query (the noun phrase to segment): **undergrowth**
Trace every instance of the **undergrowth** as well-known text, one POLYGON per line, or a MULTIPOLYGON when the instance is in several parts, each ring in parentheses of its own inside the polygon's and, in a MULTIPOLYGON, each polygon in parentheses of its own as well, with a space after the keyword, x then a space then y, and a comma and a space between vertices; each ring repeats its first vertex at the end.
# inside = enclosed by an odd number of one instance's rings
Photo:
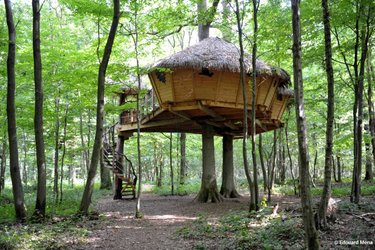
POLYGON ((235 212, 229 213, 220 218, 216 223, 209 222, 205 216, 199 216, 198 219, 189 225, 179 229, 177 232, 178 235, 187 239, 194 239, 197 243, 194 249, 206 249, 202 243, 204 239, 210 239, 215 244, 218 249, 284 249, 289 248, 296 249, 303 248, 303 228, 301 218, 288 218, 281 216, 271 216, 271 208, 264 208, 257 213, 239 212, 235 212))
MULTIPOLYGON (((83 190, 83 186, 76 186, 74 187, 64 186, 63 202, 56 202, 52 192, 47 192, 46 218, 43 222, 35 223, 30 220, 35 206, 35 190, 29 187, 25 189, 25 202, 28 218, 27 223, 19 224, 15 222, 15 216, 12 193, 10 189, 5 189, 0 198, 0 249, 69 249, 68 245, 81 240, 87 235, 88 231, 87 225, 94 226, 100 217, 96 215, 94 216, 83 217, 76 215, 80 203, 83 190)), ((94 202, 100 197, 109 194, 109 190, 99 190, 97 185, 92 198, 94 202)))
MULTIPOLYGON (((186 195, 198 193, 200 189, 200 182, 190 182, 183 185, 181 185, 175 186, 174 195, 186 195)), ((153 187, 152 192, 158 195, 165 196, 171 195, 171 186, 169 185, 164 185, 160 187, 156 186, 153 187)))
MULTIPOLYGON (((351 192, 351 184, 349 183, 333 183, 332 188, 332 196, 335 197, 341 197, 350 196, 351 192)), ((362 196, 366 196, 375 195, 375 185, 366 182, 362 182, 361 189, 361 194, 362 196)), ((274 193, 276 194, 289 195, 294 195, 294 191, 292 186, 288 185, 284 185, 278 186, 276 185, 274 189, 274 193)), ((321 196, 322 194, 322 189, 324 189, 320 186, 316 186, 318 187, 312 187, 311 190, 311 194, 314 196, 321 196)))

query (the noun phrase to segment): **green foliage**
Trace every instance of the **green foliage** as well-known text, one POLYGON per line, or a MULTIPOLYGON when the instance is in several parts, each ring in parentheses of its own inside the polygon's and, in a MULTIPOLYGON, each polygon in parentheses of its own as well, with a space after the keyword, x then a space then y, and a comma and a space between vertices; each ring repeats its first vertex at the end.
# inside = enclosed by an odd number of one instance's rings
POLYGON ((250 213, 243 211, 232 212, 222 216, 217 223, 209 222, 205 216, 200 215, 197 220, 187 227, 184 227, 177 230, 177 234, 182 237, 190 239, 194 239, 198 241, 199 248, 201 239, 209 239, 220 243, 220 247, 223 249, 274 249, 297 248, 301 248, 303 243, 303 228, 301 219, 291 218, 282 219, 280 216, 272 217, 270 208, 265 208, 256 213, 250 213))
POLYGON ((84 221, 77 224, 77 221, 72 217, 57 221, 46 222, 42 224, 31 224, 23 225, 5 226, 0 229, 0 248, 3 249, 66 249, 69 243, 80 241, 88 234, 88 228, 81 226, 76 226, 79 224, 84 225, 84 221))
MULTIPOLYGON (((178 185, 177 188, 177 194, 180 195, 186 195, 195 194, 199 192, 200 188, 200 182, 196 181, 198 182, 188 182, 183 185, 178 185)), ((155 185, 153 185, 152 192, 158 195, 165 196, 171 195, 171 186, 169 185, 163 185, 162 187, 158 187, 155 185)))
MULTIPOLYGON (((63 188, 64 192, 63 196, 63 200, 61 203, 58 201, 56 202, 54 197, 53 192, 47 192, 47 204, 46 211, 48 215, 52 216, 70 216, 75 214, 78 210, 79 205, 83 190, 83 185, 77 185, 73 187, 64 184, 63 188)), ((14 220, 15 216, 13 201, 13 197, 10 189, 6 188, 0 197, 0 223, 12 222, 14 220)), ((31 186, 25 189, 25 203, 28 213, 28 218, 32 215, 35 202, 35 193, 36 191, 34 186, 31 186)), ((107 195, 112 191, 104 190, 100 190, 99 185, 95 185, 95 191, 93 197, 94 202, 99 198, 105 195, 107 195)))

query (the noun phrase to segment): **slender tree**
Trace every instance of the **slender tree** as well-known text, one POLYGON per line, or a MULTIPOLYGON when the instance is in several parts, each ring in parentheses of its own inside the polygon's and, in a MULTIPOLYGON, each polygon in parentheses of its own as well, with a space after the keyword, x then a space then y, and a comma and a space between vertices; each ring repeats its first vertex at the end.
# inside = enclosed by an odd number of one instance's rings
POLYGON ((319 221, 317 224, 323 227, 327 227, 327 219, 326 221, 327 214, 328 204, 331 194, 331 174, 332 170, 333 148, 333 136, 334 114, 334 79, 332 63, 332 50, 330 28, 330 17, 328 4, 328 0, 322 0, 323 21, 324 27, 325 49, 325 66, 327 77, 328 98, 327 109, 326 137, 325 155, 324 182, 323 191, 319 207, 319 221))
POLYGON ((360 199, 360 195, 362 164, 362 158, 363 116, 363 97, 364 87, 365 65, 368 52, 368 48, 369 40, 373 31, 373 24, 371 23, 373 7, 366 1, 356 1, 356 20, 355 31, 356 35, 355 50, 355 62, 353 63, 355 80, 354 86, 355 92, 355 101, 353 109, 354 123, 354 163, 351 196, 351 202, 358 204, 360 199), (359 58, 359 62, 358 59, 359 53, 361 53, 359 58))
POLYGON ((5 179, 6 161, 6 155, 7 147, 6 138, 3 139, 1 154, 0 159, 0 193, 1 195, 1 191, 4 190, 5 186, 5 179))
POLYGON ((34 69, 35 97, 35 106, 34 123, 35 137, 36 147, 37 169, 38 176, 37 185, 37 193, 34 217, 45 217, 46 199, 46 170, 45 151, 43 135, 43 98, 42 69, 42 64, 40 46, 40 15, 41 7, 38 0, 32 0, 33 20, 33 47, 34 69))
POLYGON ((262 172, 263 178, 263 189, 264 193, 266 193, 268 186, 268 177, 267 172, 264 161, 263 146, 263 141, 262 134, 259 134, 258 138, 259 142, 258 141, 259 145, 258 148, 260 161, 261 165, 262 172))
POLYGON ((90 205, 93 191, 95 178, 99 159, 100 150, 102 146, 103 125, 104 107, 104 98, 105 80, 106 72, 111 54, 113 45, 115 38, 120 17, 120 0, 113 0, 113 17, 111 26, 101 62, 100 63, 98 75, 97 107, 96 124, 96 131, 94 144, 93 148, 87 180, 81 202, 79 212, 83 214, 88 214, 88 210, 90 205))
MULTIPOLYGON (((59 118, 60 99, 58 95, 56 98, 55 96, 55 112, 56 116, 55 135, 55 143, 54 162, 54 184, 53 189, 55 197, 55 201, 59 200, 58 199, 59 192, 58 187, 59 176, 58 172, 59 160, 60 138, 60 116, 59 118)), ((60 93, 56 94, 59 95, 59 94, 60 93)))
MULTIPOLYGON (((4 0, 8 30, 8 46, 7 69, 7 106, 8 128, 9 149, 10 161, 10 170, 13 194, 16 216, 17 220, 22 221, 26 219, 26 212, 24 202, 24 196, 21 178, 19 163, 16 124, 15 99, 15 89, 16 85, 15 72, 16 44, 16 31, 13 19, 13 15, 11 3, 9 0, 4 0)), ((3 145, 3 153, 2 158, 5 157, 5 148, 3 145)), ((2 159, 2 165, 5 160, 6 159, 2 159)), ((3 165, 1 171, 3 174, 3 165)), ((3 186, 3 181, 1 183, 3 186)))
POLYGON ((240 56, 239 60, 240 66, 240 81, 242 89, 243 97, 243 140, 242 149, 244 165, 245 172, 246 176, 249 186, 250 196, 250 200, 249 211, 257 210, 256 209, 255 190, 254 183, 251 177, 249 169, 249 165, 247 155, 247 151, 248 129, 248 122, 247 99, 247 91, 245 80, 244 57, 242 26, 240 14, 240 10, 238 0, 236 0, 236 17, 238 30, 238 34, 240 47, 240 56))
POLYGON ((253 38, 252 61, 252 101, 251 124, 251 134, 252 156, 253 168, 254 190, 254 195, 255 209, 259 211, 259 200, 258 177, 258 169, 256 155, 256 126, 255 122, 256 118, 256 107, 257 85, 257 80, 256 82, 257 74, 256 62, 257 50, 257 45, 258 25, 258 21, 257 16, 260 0, 253 0, 253 10, 254 32, 253 38))
POLYGON ((365 180, 370 181, 374 180, 373 179, 373 169, 372 169, 375 162, 375 117, 373 101, 372 97, 373 95, 372 87, 373 81, 373 72, 371 60, 372 59, 371 54, 371 49, 369 49, 367 63, 367 75, 368 85, 367 94, 368 102, 369 124, 368 129, 370 133, 371 139, 371 144, 370 157, 369 162, 370 163, 366 164, 366 169, 365 180), (371 160, 371 156, 372 154, 372 158, 371 160))
POLYGON ((300 0, 291 0, 292 10, 293 41, 293 71, 294 75, 295 107, 298 138, 299 160, 300 189, 302 212, 303 222, 305 230, 305 242, 308 249, 319 249, 319 244, 318 233, 315 227, 310 189, 309 168, 306 121, 304 107, 303 87, 302 68, 300 21, 300 0))
POLYGON ((180 136, 180 185, 184 185, 185 184, 185 180, 187 176, 187 172, 186 157, 186 133, 181 133, 180 136))

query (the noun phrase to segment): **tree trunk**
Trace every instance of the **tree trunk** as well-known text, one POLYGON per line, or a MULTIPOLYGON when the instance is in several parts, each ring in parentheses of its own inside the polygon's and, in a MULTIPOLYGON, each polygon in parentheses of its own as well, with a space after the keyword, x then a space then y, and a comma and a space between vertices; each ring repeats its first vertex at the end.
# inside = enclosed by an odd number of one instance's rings
POLYGON ((355 147, 353 175, 352 183, 351 202, 358 204, 360 199, 360 195, 362 164, 362 140, 363 106, 363 99, 365 70, 365 66, 368 50, 368 45, 371 34, 372 33, 370 25, 372 25, 370 19, 373 17, 371 12, 373 8, 361 6, 365 2, 361 1, 357 3, 357 12, 356 29, 355 27, 356 35, 355 58, 355 85, 357 105, 354 109, 358 111, 358 116, 356 120, 355 127, 355 147), (359 51, 361 52, 360 62, 358 66, 357 60, 357 55, 359 51), (360 47, 361 46, 360 50, 358 48, 359 46, 359 37, 361 41, 360 47), (360 23, 361 18, 367 18, 360 23), (358 67, 359 65, 359 73, 358 71, 358 67))
POLYGON ((340 183, 342 182, 341 175, 342 170, 340 156, 335 157, 337 158, 337 170, 338 182, 340 183))
POLYGON ((293 64, 294 80, 295 108, 297 123, 298 142, 299 154, 299 165, 300 191, 301 199, 302 215, 305 232, 305 242, 308 249, 319 249, 320 246, 317 231, 315 227, 310 188, 309 173, 309 166, 307 140, 306 120, 304 110, 303 86, 302 69, 301 47, 300 18, 300 0, 292 0, 292 15, 293 37, 293 64))
POLYGON ((220 1, 218 0, 214 0, 212 6, 212 7, 208 12, 207 9, 207 0, 198 0, 197 4, 198 16, 198 23, 199 21, 198 28, 198 33, 199 41, 201 41, 209 37, 209 30, 217 10, 217 7, 220 1))
MULTIPOLYGON (((87 149, 86 151, 86 147, 88 147, 88 145, 85 145, 84 139, 83 124, 83 119, 82 108, 80 111, 80 132, 81 146, 83 150, 82 153, 84 161, 83 160, 86 171, 89 167, 89 155, 87 149)), ((90 122, 89 120, 88 123, 90 122)))
MULTIPOLYGON (((7 69, 7 107, 8 129, 10 164, 10 170, 13 194, 16 216, 17 220, 24 221, 26 217, 26 212, 24 202, 24 196, 22 184, 19 163, 16 124, 15 99, 15 90, 16 86, 15 71, 16 45, 16 30, 14 25, 12 9, 10 1, 4 0, 6 11, 6 17, 8 29, 8 46, 7 69)), ((3 159, 2 163, 5 163, 5 149, 3 146, 3 159)), ((5 166, 1 168, 5 170, 5 166)))
POLYGON ((36 147, 37 169, 38 176, 36 202, 34 216, 37 217, 45 217, 46 199, 46 168, 44 143, 43 134, 43 95, 42 72, 42 65, 40 47, 40 10, 39 0, 32 0, 33 18, 33 46, 34 68, 35 96, 35 113, 34 118, 35 140, 36 147))
MULTIPOLYGON (((328 0, 322 0, 323 22, 324 26, 325 42, 325 66, 327 77, 328 96, 327 111, 326 136, 325 158, 324 179, 323 191, 319 205, 319 216, 318 227, 327 228, 327 221, 328 203, 331 196, 331 178, 332 166, 336 166, 333 162, 333 136, 334 114, 334 79, 332 63, 332 50, 330 28, 330 17, 328 4, 328 0)), ((335 169, 334 171, 335 181, 337 182, 335 169)))
POLYGON ((293 183, 294 190, 294 194, 297 195, 297 189, 296 182, 293 169, 293 163, 289 146, 288 128, 290 114, 290 110, 288 107, 288 120, 286 121, 285 132, 285 136, 287 152, 289 160, 289 165, 292 179, 293 183))
POLYGON ((370 143, 366 143, 365 145, 366 153, 366 163, 365 172, 365 176, 364 180, 369 181, 371 181, 373 178, 372 169, 373 165, 372 160, 373 159, 372 156, 370 148, 370 143))
POLYGON ((271 168, 268 168, 268 181, 269 181, 267 185, 268 189, 268 196, 267 200, 270 204, 271 200, 271 198, 274 182, 275 171, 276 163, 277 145, 277 133, 275 129, 274 131, 273 148, 273 152, 272 159, 271 168))
POLYGON ((286 175, 285 158, 285 149, 284 144, 282 138, 282 131, 280 128, 279 133, 279 151, 278 149, 279 165, 278 163, 280 170, 279 168, 280 178, 280 184, 285 184, 286 175))
POLYGON ((59 163, 59 157, 60 141, 59 136, 60 138, 60 131, 59 133, 60 127, 59 108, 60 104, 58 103, 60 102, 59 97, 56 97, 55 100, 55 113, 56 117, 55 132, 55 143, 54 162, 54 184, 53 189, 55 197, 55 201, 57 201, 58 200, 59 190, 58 191, 59 176, 58 172, 59 168, 58 169, 59 163))
POLYGON ((365 180, 369 181, 373 181, 373 164, 371 163, 375 163, 375 119, 374 108, 372 98, 372 86, 373 82, 372 81, 373 73, 371 61, 372 57, 371 56, 371 51, 369 48, 367 63, 367 73, 368 87, 367 92, 368 98, 368 102, 369 124, 369 130, 371 141, 371 149, 369 154, 371 155, 372 153, 372 159, 370 159, 370 164, 366 164, 366 169, 365 180))
POLYGON ((333 176, 333 180, 336 182, 338 182, 337 179, 337 174, 338 172, 336 168, 335 162, 333 160, 333 155, 332 157, 332 161, 331 165, 332 165, 333 176))
POLYGON ((316 182, 317 178, 317 173, 316 169, 318 154, 318 150, 315 150, 314 162, 313 167, 313 182, 316 182))
POLYGON ((207 0, 198 0, 197 4, 198 12, 198 22, 199 20, 198 31, 199 41, 201 41, 209 37, 209 33, 210 25, 207 25, 207 21, 204 19, 206 18, 205 16, 207 8, 207 0))
POLYGON ((253 0, 253 9, 254 31, 253 38, 252 61, 252 101, 251 124, 251 132, 252 158, 253 166, 254 194, 255 210, 258 211, 259 209, 259 200, 258 177, 258 169, 256 155, 256 126, 255 122, 256 118, 256 107, 257 85, 256 81, 257 73, 256 62, 257 44, 258 26, 257 17, 257 13, 259 5, 259 0, 253 0))
MULTIPOLYGON (((63 150, 61 158, 60 178, 60 202, 62 202, 63 198, 63 187, 64 169, 64 162, 66 153, 66 149, 67 131, 67 120, 69 109, 69 103, 67 99, 67 101, 64 115, 63 126, 63 146, 62 144, 63 150)), ((73 186, 74 182, 72 179, 72 184, 73 186)))
POLYGON ((184 185, 185 184, 185 180, 187 176, 186 156, 186 133, 181 133, 180 136, 180 155, 181 153, 180 160, 180 185, 184 185))
POLYGON ((22 178, 23 182, 25 187, 27 187, 28 183, 28 177, 27 160, 27 151, 26 138, 26 134, 24 131, 23 136, 23 149, 24 153, 23 166, 22 173, 23 171, 22 178))
POLYGON ((83 214, 88 214, 88 211, 91 201, 97 169, 98 162, 99 160, 100 150, 102 146, 103 124, 104 108, 104 98, 105 78, 106 72, 110 57, 120 17, 120 0, 113 0, 114 6, 114 13, 112 22, 108 38, 105 47, 102 60, 100 64, 98 76, 97 108, 96 125, 96 131, 94 144, 93 148, 87 180, 81 202, 79 212, 83 214))
POLYGON ((222 184, 220 192, 221 195, 226 198, 236 198, 240 197, 240 196, 235 187, 234 178, 233 154, 233 136, 229 135, 224 135, 223 138, 223 161, 222 180, 222 184))
POLYGON ((238 33, 240 48, 240 57, 239 61, 240 65, 240 80, 243 96, 243 140, 242 149, 244 165, 245 172, 249 187, 250 196, 250 200, 249 211, 257 210, 257 206, 255 198, 256 194, 255 193, 255 187, 249 171, 249 165, 247 157, 247 151, 248 129, 248 122, 247 99, 247 95, 245 79, 244 60, 243 37, 241 23, 240 11, 239 6, 238 0, 236 0, 236 19, 237 23, 238 33))
POLYGON ((171 195, 174 195, 174 177, 173 160, 173 154, 172 156, 173 144, 172 133, 170 133, 170 138, 169 136, 170 141, 169 146, 170 146, 169 155, 170 173, 171 183, 171 195))
POLYGON ((262 170, 263 178, 263 187, 264 193, 266 193, 268 189, 268 184, 267 171, 264 163, 263 148, 262 138, 262 134, 259 134, 259 152, 259 156, 262 170))
MULTIPOLYGON (((6 145, 6 140, 5 137, 2 146, 1 158, 0 165, 0 195, 3 189, 4 191, 5 183, 5 179, 6 161, 6 151, 7 143, 6 145)), ((9 115, 8 118, 9 120, 9 115)))
POLYGON ((213 202, 219 202, 223 201, 223 198, 218 191, 217 186, 215 170, 215 164, 214 141, 214 133, 213 128, 209 125, 202 125, 202 143, 203 151, 202 149, 203 169, 201 187, 200 191, 196 197, 194 201, 202 202, 206 202, 210 200, 213 202))
MULTIPOLYGON (((103 149, 101 149, 100 158, 100 189, 105 189, 110 190, 112 187, 111 178, 111 174, 109 169, 105 167, 103 156, 103 149)), ((120 191, 121 193, 121 190, 120 191)))

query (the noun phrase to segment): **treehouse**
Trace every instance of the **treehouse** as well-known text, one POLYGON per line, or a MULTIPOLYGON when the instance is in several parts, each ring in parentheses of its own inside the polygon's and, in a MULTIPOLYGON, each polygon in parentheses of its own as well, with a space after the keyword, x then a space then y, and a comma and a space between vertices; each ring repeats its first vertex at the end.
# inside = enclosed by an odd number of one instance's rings
MULTIPOLYGON (((217 135, 230 134, 237 137, 242 136, 243 126, 243 94, 240 80, 239 49, 234 45, 219 38, 207 38, 199 43, 158 62, 150 68, 148 75, 153 89, 147 94, 142 106, 141 124, 140 129, 145 132, 179 132, 202 133, 202 124, 208 124, 213 126, 217 135)), ((290 81, 288 73, 282 69, 277 69, 260 60, 256 60, 256 98, 255 102, 256 122, 256 132, 261 133, 281 127, 282 123, 281 119, 289 100, 292 96, 292 92, 287 88, 290 81)), ((137 129, 136 118, 136 110, 127 110, 123 112, 118 130, 120 134, 126 138, 130 137, 137 129)), ((252 109, 252 57, 246 53, 244 60, 245 81, 246 85, 247 107, 249 114, 252 109)), ((123 101, 134 92, 128 90, 123 93, 123 101)))

